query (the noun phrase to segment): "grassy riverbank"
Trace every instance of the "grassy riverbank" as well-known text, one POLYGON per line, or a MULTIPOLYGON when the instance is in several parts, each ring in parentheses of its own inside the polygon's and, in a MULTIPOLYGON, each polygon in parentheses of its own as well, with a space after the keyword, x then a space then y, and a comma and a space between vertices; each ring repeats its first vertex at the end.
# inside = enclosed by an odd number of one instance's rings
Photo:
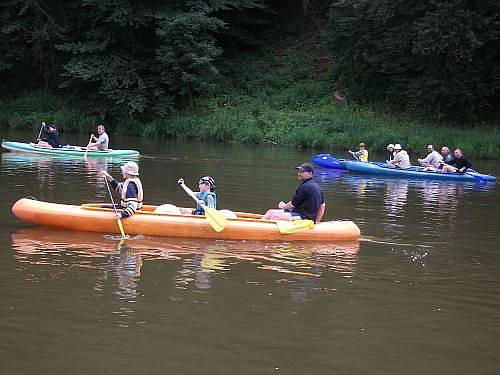
MULTIPOLYGON (((151 119, 104 119, 105 123, 111 126, 117 133, 151 137, 164 137, 226 142, 257 143, 268 143, 282 146, 301 147, 342 153, 349 149, 354 149, 359 142, 365 142, 371 151, 383 151, 388 143, 400 143, 410 150, 425 152, 425 144, 445 145, 462 148, 466 155, 473 157, 500 158, 500 127, 487 123, 452 125, 438 125, 421 122, 406 115, 394 115, 374 106, 351 103, 346 107, 338 106, 332 99, 332 94, 338 81, 337 73, 329 67, 333 64, 313 48, 301 49, 270 50, 260 56, 244 55, 226 65, 226 76, 235 77, 222 83, 217 95, 198 99, 195 108, 186 109, 166 117, 151 119)), ((0 124, 4 127, 19 129, 39 126, 41 121, 54 121, 65 132, 88 131, 98 122, 97 117, 86 113, 83 108, 76 108, 47 91, 27 91, 14 99, 3 99, 0 103, 0 124)))

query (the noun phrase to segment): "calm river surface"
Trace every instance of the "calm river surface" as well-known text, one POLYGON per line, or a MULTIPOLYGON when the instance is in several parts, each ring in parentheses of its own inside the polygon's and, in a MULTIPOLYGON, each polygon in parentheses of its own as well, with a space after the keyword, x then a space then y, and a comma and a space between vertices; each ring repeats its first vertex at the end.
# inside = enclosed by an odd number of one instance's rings
MULTIPOLYGON (((119 178, 122 160, 68 159, 7 153, 1 153, 0 193, 0 375, 21 374, 371 374, 500 374, 500 191, 496 185, 377 178, 317 168, 316 178, 324 190, 327 203, 326 219, 353 219, 360 227, 364 238, 358 243, 277 243, 140 237, 121 243, 106 235, 39 229, 15 219, 10 210, 16 199, 32 195, 38 199, 71 204, 106 201, 106 190, 97 171, 105 169, 119 178)), ((261 213, 290 197, 297 185, 295 166, 310 159, 312 152, 282 148, 211 144, 117 137, 111 141, 115 148, 136 148, 142 153, 139 163, 147 203, 191 206, 190 198, 175 184, 181 176, 194 188, 199 177, 209 174, 216 179, 219 208, 261 213)), ((499 162, 474 162, 475 168, 483 172, 500 175, 499 162)), ((14 140, 30 140, 31 133, 5 133, 1 136, 14 140)), ((65 136, 65 142, 86 144, 84 137, 65 136)))

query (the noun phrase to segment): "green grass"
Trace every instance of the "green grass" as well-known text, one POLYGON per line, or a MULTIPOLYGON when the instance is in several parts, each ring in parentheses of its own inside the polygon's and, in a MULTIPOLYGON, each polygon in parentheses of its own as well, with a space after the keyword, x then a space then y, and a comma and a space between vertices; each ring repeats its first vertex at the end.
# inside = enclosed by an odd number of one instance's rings
MULTIPOLYGON (((460 147, 469 157, 500 158, 500 126, 489 123, 436 125, 419 121, 404 114, 392 114, 379 107, 352 103, 347 107, 340 107, 332 101, 332 93, 338 86, 337 73, 322 65, 314 49, 303 51, 289 49, 278 54, 271 49, 260 55, 242 55, 227 64, 225 75, 232 78, 221 83, 221 90, 215 95, 198 98, 195 109, 186 109, 165 117, 157 117, 147 120, 135 118, 121 119, 106 119, 104 123, 114 128, 115 132, 137 136, 203 140, 208 141, 249 143, 262 143, 270 141, 279 145, 341 152, 355 148, 361 142, 365 142, 371 151, 384 151, 388 143, 400 143, 408 150, 425 152, 425 146, 430 143, 439 146, 460 147)), ((86 131, 95 125, 95 118, 77 110, 62 101, 52 93, 39 90, 25 92, 13 99, 0 101, 0 125, 17 129, 27 129, 39 126, 41 121, 55 122, 63 131, 86 131)))

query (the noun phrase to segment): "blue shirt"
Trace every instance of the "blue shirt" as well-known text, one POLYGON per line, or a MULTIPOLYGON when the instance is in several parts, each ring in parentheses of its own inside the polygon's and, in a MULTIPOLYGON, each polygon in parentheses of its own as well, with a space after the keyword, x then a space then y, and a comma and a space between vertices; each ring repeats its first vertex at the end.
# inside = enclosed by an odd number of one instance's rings
POLYGON ((316 221, 317 214, 320 207, 324 202, 324 197, 322 192, 320 188, 317 183, 311 178, 302 182, 294 194, 291 201, 294 207, 292 211, 300 215, 302 218, 311 220, 316 221))

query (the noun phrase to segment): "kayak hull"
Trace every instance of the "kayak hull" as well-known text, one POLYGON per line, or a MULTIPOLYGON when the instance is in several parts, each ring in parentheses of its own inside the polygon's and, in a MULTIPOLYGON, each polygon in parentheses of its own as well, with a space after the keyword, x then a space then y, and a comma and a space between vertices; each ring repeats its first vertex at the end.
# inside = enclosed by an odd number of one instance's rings
POLYGON ((345 162, 349 160, 344 159, 340 159, 335 157, 330 154, 326 153, 327 154, 322 154, 314 155, 312 158, 312 162, 319 166, 332 169, 339 169, 346 170, 345 164, 341 162, 345 162))
POLYGON ((349 162, 343 163, 348 170, 359 173, 402 178, 421 179, 442 180, 472 182, 496 182, 496 177, 494 176, 482 174, 475 172, 468 172, 464 174, 454 173, 445 173, 428 171, 424 171, 424 167, 414 167, 405 170, 396 168, 391 168, 369 163, 349 162))
MULTIPOLYGON (((146 206, 143 210, 126 219, 122 219, 125 234, 139 234, 156 236, 196 238, 211 238, 233 240, 329 241, 336 240, 354 240, 359 238, 360 231, 356 224, 351 221, 332 221, 319 223, 312 229, 301 230, 291 234, 280 234, 275 221, 260 220, 261 215, 237 213, 238 219, 227 219, 227 225, 222 231, 217 233, 208 223, 204 216, 186 215, 158 214, 153 212, 155 206, 146 206)), ((70 230, 120 234, 113 209, 100 208, 100 204, 89 204, 80 206, 52 203, 23 198, 13 205, 12 212, 21 220, 38 225, 70 230)))
MULTIPOLYGON (((2 148, 14 152, 16 152, 61 156, 74 156, 83 157, 86 151, 86 147, 74 146, 70 146, 58 148, 41 147, 31 143, 27 143, 7 141, 2 141, 2 148)), ((138 156, 139 152, 135 150, 110 150, 106 151, 88 151, 86 156, 93 157, 105 157, 128 156, 138 156)))
MULTIPOLYGON (((368 163, 349 159, 337 158, 327 153, 324 154, 320 154, 312 156, 312 162, 319 166, 332 169, 336 169, 347 170, 346 163, 348 162, 364 164, 368 163)), ((379 165, 382 166, 386 166, 386 162, 369 162, 369 164, 379 165)))

